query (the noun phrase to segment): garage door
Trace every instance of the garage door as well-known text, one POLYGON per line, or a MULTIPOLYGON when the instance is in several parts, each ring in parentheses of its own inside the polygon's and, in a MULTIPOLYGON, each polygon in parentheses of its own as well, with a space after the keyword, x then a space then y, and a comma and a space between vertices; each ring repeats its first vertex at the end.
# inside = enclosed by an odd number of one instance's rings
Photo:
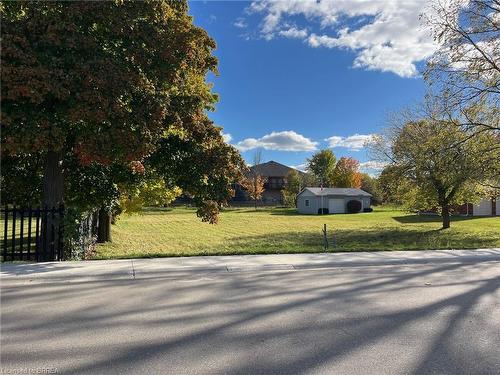
POLYGON ((329 213, 345 213, 345 206, 344 199, 330 199, 329 202, 329 213))
POLYGON ((487 199, 483 199, 478 205, 474 205, 473 208, 473 215, 476 216, 487 216, 491 215, 492 211, 492 204, 491 200, 487 199))

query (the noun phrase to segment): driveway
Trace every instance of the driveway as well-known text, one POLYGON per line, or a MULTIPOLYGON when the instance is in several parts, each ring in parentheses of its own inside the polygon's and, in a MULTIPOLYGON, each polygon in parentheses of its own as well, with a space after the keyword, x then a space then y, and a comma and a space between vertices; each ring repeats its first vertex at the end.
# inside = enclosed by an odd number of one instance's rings
POLYGON ((278 255, 152 259, 2 265, 1 308, 1 373, 12 373, 26 369, 65 374, 440 374, 500 374, 500 248, 490 250, 278 255))

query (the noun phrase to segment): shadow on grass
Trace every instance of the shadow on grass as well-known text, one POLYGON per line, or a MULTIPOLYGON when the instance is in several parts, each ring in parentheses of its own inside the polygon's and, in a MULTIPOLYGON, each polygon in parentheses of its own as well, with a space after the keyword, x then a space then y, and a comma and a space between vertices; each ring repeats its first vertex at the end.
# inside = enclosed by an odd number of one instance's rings
MULTIPOLYGON (((294 216, 311 217, 317 216, 321 216, 323 215, 315 214, 303 214, 298 212, 297 209, 293 208, 276 208, 269 212, 272 215, 294 216)), ((394 211, 393 210, 381 209, 373 208, 375 209, 371 212, 361 212, 350 214, 344 213, 346 214, 326 214, 322 216, 330 217, 334 217, 340 215, 361 215, 361 214, 365 215, 390 211, 394 211)))
MULTIPOLYGON (((343 230, 329 231, 327 236, 329 244, 329 251, 374 251, 445 249, 468 249, 494 247, 498 245, 498 240, 492 236, 478 237, 464 235, 458 232, 444 232, 439 229, 423 231, 394 229, 380 229, 378 230, 365 230, 361 231, 343 230)), ((318 232, 291 232, 280 234, 272 234, 257 236, 248 236, 227 241, 227 248, 234 249, 239 253, 244 253, 246 248, 251 249, 250 253, 269 253, 318 252, 323 251, 324 245, 323 235, 319 229, 318 232)))
MULTIPOLYGON (((175 210, 175 208, 171 207, 148 207, 146 208, 145 208, 139 212, 135 213, 131 213, 130 215, 159 215, 166 214, 175 210)), ((192 211, 185 210, 188 212, 192 213, 192 211)), ((176 211, 181 212, 181 209, 176 211)))
MULTIPOLYGON (((185 214, 196 215, 197 207, 185 206, 178 206, 174 207, 149 207, 145 208, 141 211, 136 213, 132 213, 131 215, 161 215, 170 213, 174 211, 176 215, 179 214, 185 214)), ((226 207, 221 210, 222 213, 267 213, 272 212, 273 208, 264 207, 260 207, 256 210, 252 207, 226 207)))
MULTIPOLYGON (((358 252, 381 251, 466 249, 490 248, 498 247, 499 243, 495 236, 487 235, 481 237, 463 234, 459 232, 435 230, 403 230, 402 229, 387 229, 356 231, 344 230, 328 231, 328 252, 358 252)), ((202 243, 198 247, 179 250, 169 250, 168 244, 158 245, 146 252, 131 252, 96 255, 95 259, 138 258, 145 258, 189 256, 239 255, 262 254, 320 253, 325 251, 323 236, 320 229, 316 232, 305 231, 276 233, 235 237, 229 238, 216 244, 207 245, 202 243)))
POLYGON ((315 215, 310 215, 302 214, 297 211, 297 209, 291 208, 276 208, 269 213, 272 215, 292 216, 304 216, 304 217, 309 216, 313 216, 315 215))
POLYGON ((275 211, 276 210, 287 210, 287 208, 265 207, 259 207, 256 209, 253 207, 226 207, 221 210, 222 213, 228 212, 233 213, 271 213, 275 211))
MULTIPOLYGON (((413 224, 435 222, 442 222, 442 217, 438 215, 407 215, 403 216, 397 216, 392 218, 400 223, 405 224, 413 224)), ((451 216, 451 222, 457 222, 474 220, 479 219, 495 219, 495 217, 490 217, 468 216, 457 216, 451 216)))

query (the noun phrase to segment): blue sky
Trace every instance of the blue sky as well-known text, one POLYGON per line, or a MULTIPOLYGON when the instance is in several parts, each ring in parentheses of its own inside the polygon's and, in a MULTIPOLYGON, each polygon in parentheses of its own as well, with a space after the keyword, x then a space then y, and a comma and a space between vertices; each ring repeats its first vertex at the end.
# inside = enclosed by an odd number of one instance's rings
POLYGON ((432 53, 433 45, 425 32, 421 30, 418 18, 424 1, 418 0, 401 2, 396 8, 393 1, 366 2, 354 0, 339 0, 318 3, 314 1, 292 2, 190 1, 190 12, 196 24, 207 30, 217 43, 216 55, 219 59, 219 76, 209 78, 220 97, 216 112, 208 114, 228 135, 229 142, 238 148, 250 164, 256 149, 261 149, 264 161, 273 160, 292 166, 302 165, 315 150, 331 147, 337 156, 352 156, 360 161, 365 171, 375 173, 368 153, 363 145, 368 136, 381 131, 390 113, 417 103, 425 93, 425 85, 418 73, 427 57, 432 53))

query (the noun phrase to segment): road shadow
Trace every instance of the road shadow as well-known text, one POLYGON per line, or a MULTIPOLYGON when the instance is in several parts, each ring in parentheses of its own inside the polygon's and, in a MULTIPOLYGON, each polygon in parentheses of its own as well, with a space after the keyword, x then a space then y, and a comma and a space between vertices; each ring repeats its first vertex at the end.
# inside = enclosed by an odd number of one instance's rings
POLYGON ((348 373, 352 361, 357 371, 364 373, 406 373, 410 374, 443 373, 498 374, 499 340, 491 321, 485 320, 494 311, 496 294, 500 288, 500 277, 492 276, 492 265, 478 262, 470 264, 445 264, 414 269, 400 267, 350 270, 348 274, 324 270, 312 273, 293 271, 253 275, 233 274, 214 280, 199 281, 176 279, 153 282, 130 281, 47 286, 35 285, 7 289, 1 296, 5 309, 2 315, 2 365, 12 367, 21 363, 30 368, 48 362, 64 373, 83 374, 142 372, 256 374, 348 373), (425 297, 413 302, 412 295, 425 297), (48 309, 55 302, 59 308, 48 309), (488 344, 482 346, 479 338, 488 344))
MULTIPOLYGON (((70 261, 60 262, 20 262, 17 261, 13 262, 7 262, 1 264, 1 270, 2 276, 25 276, 33 274, 42 273, 42 274, 55 273, 66 270, 79 268, 74 264, 76 263, 70 261)), ((80 267, 86 267, 83 263, 80 267)))

